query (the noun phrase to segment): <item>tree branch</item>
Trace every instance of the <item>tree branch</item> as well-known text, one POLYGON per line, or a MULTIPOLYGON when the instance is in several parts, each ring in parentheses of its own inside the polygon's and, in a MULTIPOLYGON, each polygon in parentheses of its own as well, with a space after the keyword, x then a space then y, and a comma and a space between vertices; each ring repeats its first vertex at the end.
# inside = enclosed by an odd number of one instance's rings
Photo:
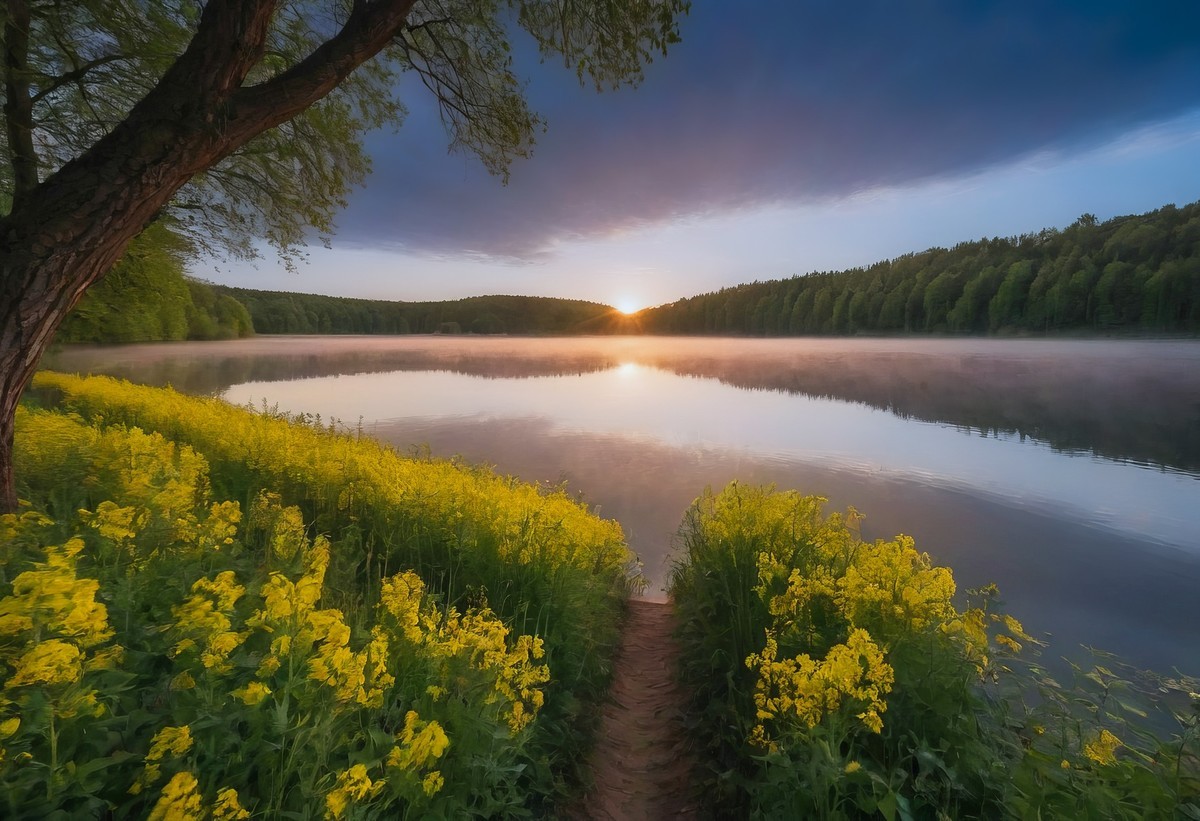
POLYGON ((33 138, 33 108, 28 61, 30 14, 26 0, 7 0, 7 12, 4 28, 4 79, 5 101, 3 108, 6 131, 14 177, 14 187, 12 195, 12 207, 15 211, 24 199, 38 184, 38 161, 33 138))
POLYGON ((357 0, 345 24, 334 37, 318 46, 313 52, 290 69, 263 83, 241 89, 232 97, 232 115, 237 121, 230 124, 235 147, 265 130, 292 118, 330 92, 356 68, 382 50, 401 31, 416 0, 357 0))
POLYGON ((413 32, 428 28, 437 25, 443 25, 453 22, 453 18, 443 17, 425 20, 419 23, 406 25, 403 29, 407 32, 413 32))
POLYGON ((65 85, 82 80, 85 75, 94 69, 110 63, 129 58, 125 55, 113 54, 91 60, 64 74, 54 79, 50 85, 33 95, 31 103, 35 105, 43 99, 65 85))
POLYGON ((242 85, 252 68, 261 60, 278 0, 209 0, 205 6, 196 32, 186 49, 142 102, 152 105, 160 104, 158 94, 168 94, 187 99, 203 108, 222 104, 242 85))

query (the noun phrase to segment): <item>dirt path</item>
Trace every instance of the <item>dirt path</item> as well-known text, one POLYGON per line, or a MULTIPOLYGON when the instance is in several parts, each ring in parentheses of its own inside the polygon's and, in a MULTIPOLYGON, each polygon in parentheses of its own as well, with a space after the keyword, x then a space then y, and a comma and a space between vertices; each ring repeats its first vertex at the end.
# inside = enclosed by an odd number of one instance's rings
POLYGON ((669 604, 632 600, 615 664, 612 691, 601 718, 598 742, 591 759, 594 787, 573 815, 577 818, 620 821, 696 818, 700 816, 689 791, 690 758, 686 754, 680 717, 684 699, 673 678, 677 652, 671 633, 674 626, 674 614, 669 604))

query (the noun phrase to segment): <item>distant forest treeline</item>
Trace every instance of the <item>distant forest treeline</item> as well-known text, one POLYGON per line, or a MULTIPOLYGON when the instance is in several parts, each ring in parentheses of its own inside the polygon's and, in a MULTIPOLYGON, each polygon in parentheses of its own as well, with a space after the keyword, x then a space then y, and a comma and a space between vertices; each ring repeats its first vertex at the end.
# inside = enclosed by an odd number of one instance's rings
POLYGON ((256 332, 272 334, 398 334, 421 333, 528 334, 616 333, 624 325, 613 307, 587 301, 525 296, 485 296, 438 302, 398 302, 267 291, 217 286, 218 292, 236 299, 248 309, 256 332))
POLYGON ((1065 230, 1049 229, 1016 237, 964 242, 951 249, 936 248, 861 268, 736 286, 642 311, 637 316, 643 332, 670 334, 724 334, 774 336, 875 333, 965 333, 976 334, 1080 332, 1103 333, 1127 331, 1195 334, 1200 331, 1200 202, 1180 208, 1171 205, 1140 216, 1118 217, 1099 224, 1093 215, 1085 215, 1065 230))
POLYGON ((522 296, 486 296, 439 302, 396 302, 225 287, 187 279, 183 273, 187 250, 169 228, 154 225, 137 240, 113 272, 87 294, 59 332, 59 342, 129 342, 154 340, 231 338, 251 334, 407 334, 448 333, 550 335, 633 333, 768 336, 878 334, 1145 333, 1200 334, 1200 202, 1183 207, 1167 206, 1146 214, 1114 218, 1102 223, 1087 213, 1065 230, 1049 229, 1016 237, 986 239, 906 255, 866 267, 735 286, 642 311, 629 319, 609 306, 586 301, 522 296))

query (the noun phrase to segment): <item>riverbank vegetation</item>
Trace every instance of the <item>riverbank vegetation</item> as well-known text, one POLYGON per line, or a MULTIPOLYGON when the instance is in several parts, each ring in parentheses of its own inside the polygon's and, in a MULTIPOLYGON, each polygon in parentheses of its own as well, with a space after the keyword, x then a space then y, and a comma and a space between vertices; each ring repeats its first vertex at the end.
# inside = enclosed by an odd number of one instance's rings
POLYGON ((1037 662, 1040 645, 1018 620, 1000 610, 995 588, 968 592, 965 609, 958 609, 952 572, 932 564, 907 536, 869 544, 858 539, 856 511, 826 516, 821 499, 734 484, 719 493, 706 492, 695 504, 682 531, 686 553, 673 573, 672 589, 681 626, 683 684, 691 690, 688 724, 707 761, 702 785, 722 817, 799 818, 1200 818, 1200 687, 1195 680, 1135 674, 1107 658, 1061 682, 1037 662))
POLYGON ((126 343, 159 341, 232 339, 253 335, 254 328, 251 316, 240 302, 210 285, 185 275, 186 262, 194 252, 186 238, 161 224, 151 226, 132 242, 120 260, 102 281, 87 291, 73 311, 66 318, 54 338, 57 343, 126 343))
POLYGON ((1088 213, 1064 230, 1048 229, 1015 237, 985 239, 909 254, 865 267, 741 285, 685 299, 641 312, 636 316, 644 332, 672 334, 715 334, 765 336, 881 334, 1143 333, 1200 334, 1200 202, 1179 208, 1170 205, 1142 215, 1117 217, 1101 223, 1088 213))
MULTIPOLYGON (((321 419, 246 409, 110 379, 43 373, 18 416, 16 449, 23 505, 0 519, 0 801, 5 817, 116 815, 142 817, 519 817, 552 814, 586 777, 579 772, 607 685, 624 601, 637 586, 619 526, 593 516, 566 495, 449 462, 409 458, 321 419)), ((820 498, 735 485, 697 500, 682 529, 685 553, 673 574, 689 735, 704 757, 704 804, 727 817, 1020 817, 1174 818, 1200 816, 1200 681, 1129 671, 1113 659, 1052 673, 1038 660, 1042 643, 1001 607, 994 588, 958 595, 951 570, 936 566, 906 537, 869 544, 858 538, 857 512, 826 515, 820 498)))
POLYGON ((449 462, 412 459, 312 417, 290 418, 107 379, 41 374, 17 421, 16 458, 22 504, 17 514, 0 517, 0 795, 5 817, 120 815, 132 817, 515 817, 544 814, 571 789, 605 687, 623 601, 631 591, 630 557, 618 526, 593 516, 559 490, 538 488, 449 462))

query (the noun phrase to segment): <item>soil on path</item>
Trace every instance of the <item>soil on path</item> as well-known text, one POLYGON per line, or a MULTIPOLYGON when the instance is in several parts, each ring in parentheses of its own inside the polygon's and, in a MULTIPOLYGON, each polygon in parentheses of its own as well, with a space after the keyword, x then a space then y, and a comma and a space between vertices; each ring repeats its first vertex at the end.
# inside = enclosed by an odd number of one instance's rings
POLYGON ((634 599, 630 603, 621 646, 616 655, 611 693, 601 717, 598 741, 591 760, 594 785, 572 816, 576 818, 628 821, 643 819, 693 819, 701 816, 689 784, 693 761, 688 754, 682 719, 685 696, 676 683, 674 674, 678 652, 672 634, 676 619, 671 605, 634 599))

